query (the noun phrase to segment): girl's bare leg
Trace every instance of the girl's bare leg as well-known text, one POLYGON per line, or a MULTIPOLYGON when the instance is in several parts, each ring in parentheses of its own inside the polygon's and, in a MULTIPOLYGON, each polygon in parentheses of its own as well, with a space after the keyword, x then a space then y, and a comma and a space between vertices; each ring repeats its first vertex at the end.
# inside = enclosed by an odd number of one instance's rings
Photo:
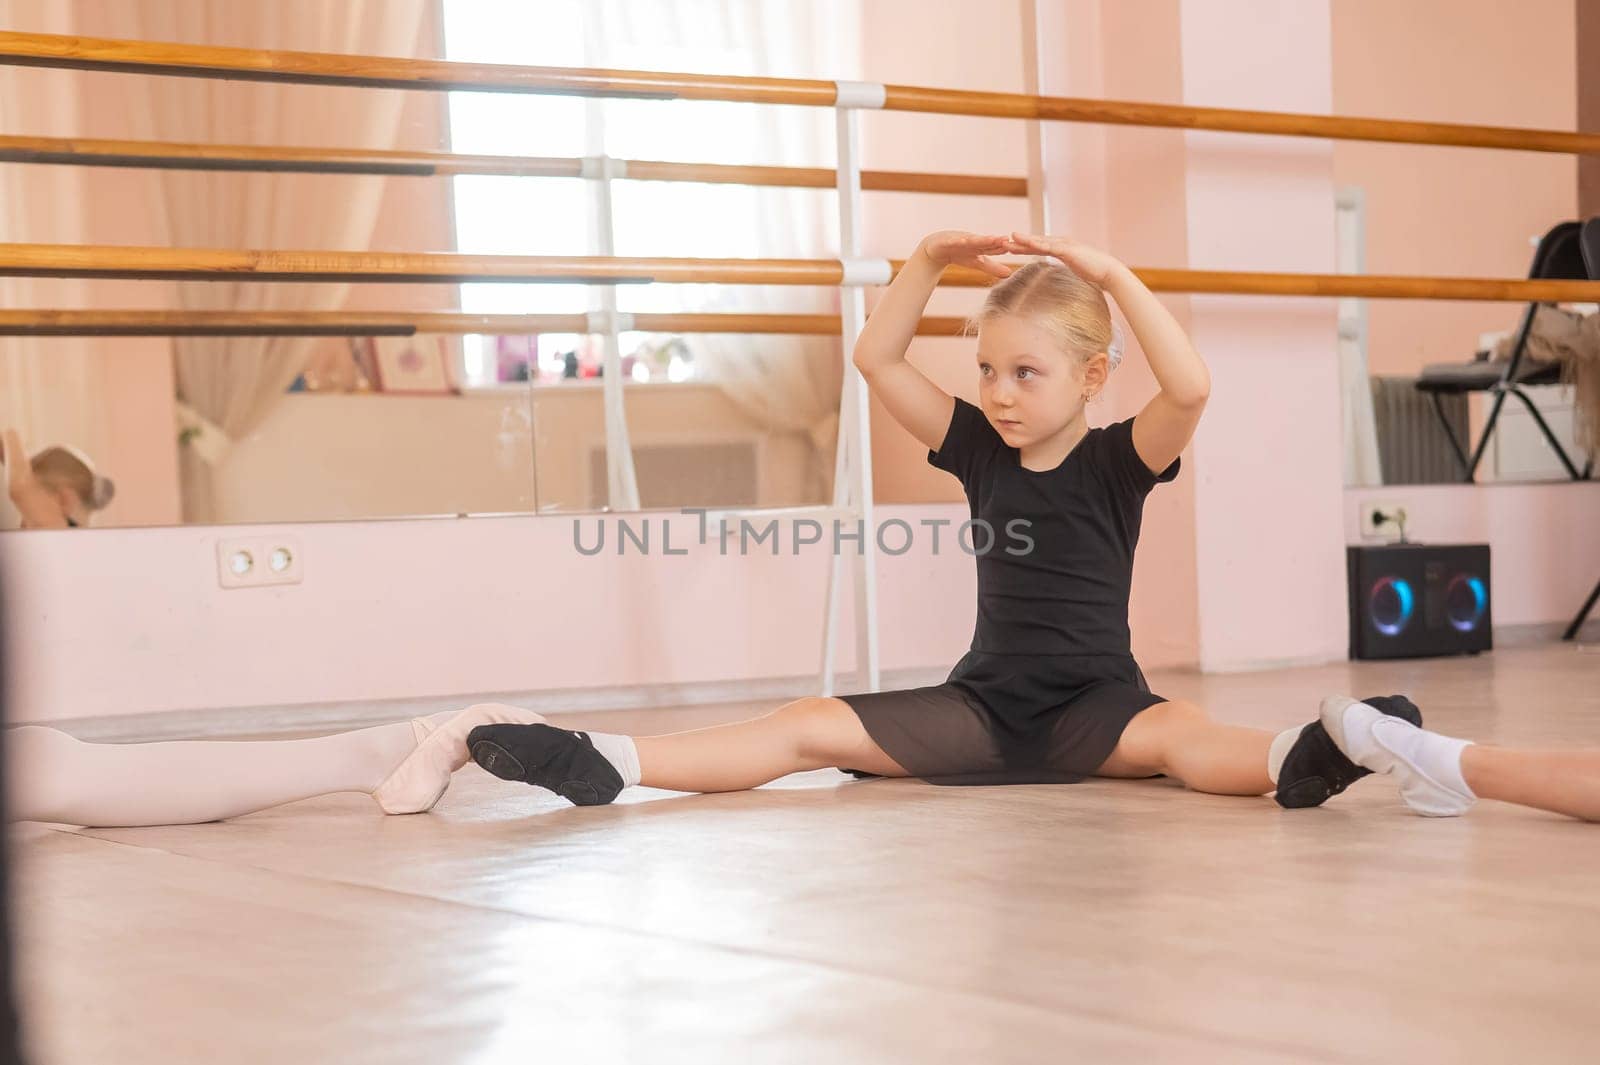
POLYGON ((791 773, 833 767, 848 767, 885 776, 909 775, 871 740, 854 711, 844 701, 829 697, 807 697, 788 704, 758 719, 658 736, 634 738, 643 786, 694 792, 722 792, 752 788, 791 773))
POLYGON ((1186 701, 1167 701, 1151 707, 1132 717, 1111 757, 1097 770, 1097 775, 1109 777, 1145 777, 1162 774, 1176 778, 1193 790, 1215 794, 1260 795, 1273 791, 1275 786, 1268 772, 1268 755, 1276 734, 1270 731, 1221 724, 1212 720, 1200 706, 1186 701))
POLYGON ((1477 797, 1499 800, 1559 813, 1589 821, 1600 821, 1600 751, 1526 751, 1472 744, 1462 750, 1460 758, 1461 773, 1477 797))

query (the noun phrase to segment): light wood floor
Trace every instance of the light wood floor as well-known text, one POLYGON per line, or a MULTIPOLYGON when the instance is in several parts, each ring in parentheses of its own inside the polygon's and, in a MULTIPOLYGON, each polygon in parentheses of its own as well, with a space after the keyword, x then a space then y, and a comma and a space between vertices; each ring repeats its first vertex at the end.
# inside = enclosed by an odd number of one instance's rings
MULTIPOLYGON (((831 771, 794 776, 752 793, 684 797, 636 789, 614 806, 584 809, 468 769, 431 815, 385 819, 365 795, 328 796, 220 825, 108 831, 15 828, 24 1015, 37 1063, 141 1063, 760 1062, 1594 1062, 1600 1052, 1600 826, 1486 802, 1460 820, 1425 820, 1407 812, 1388 779, 1371 777, 1318 811, 1282 811, 1268 800, 1199 796, 1163 780, 984 789, 851 780, 831 771)), ((1200 700, 1222 718, 1276 729, 1309 719, 1325 691, 1411 692, 1435 728, 1491 743, 1600 747, 1600 652, 1559 645, 1501 651, 1476 659, 1334 666, 1238 676, 1153 675, 1155 691, 1200 700)), ((750 706, 570 717, 563 722, 647 734, 763 712, 750 706)))

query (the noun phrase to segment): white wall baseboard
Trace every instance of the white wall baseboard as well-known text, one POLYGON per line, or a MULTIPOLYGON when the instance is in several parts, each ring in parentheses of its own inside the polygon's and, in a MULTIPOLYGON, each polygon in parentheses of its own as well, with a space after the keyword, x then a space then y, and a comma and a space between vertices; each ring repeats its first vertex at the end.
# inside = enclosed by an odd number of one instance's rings
MULTIPOLYGON (((788 700, 816 694, 816 675, 699 683, 489 693, 407 700, 390 700, 152 712, 82 718, 46 723, 83 740, 99 742, 139 742, 180 738, 225 738, 230 736, 333 731, 364 727, 463 707, 478 702, 504 702, 546 713, 608 711, 770 700, 788 700)), ((942 683, 949 669, 881 670, 881 687, 886 690, 942 683)), ((851 674, 840 674, 835 685, 839 695, 866 690, 851 674)))
MULTIPOLYGON (((225 738, 230 736, 335 731, 406 719, 486 701, 505 702, 546 713, 610 711, 801 698, 816 693, 816 676, 807 675, 716 682, 478 694, 408 700, 389 700, 156 712, 84 718, 48 723, 86 741, 135 742, 182 738, 225 738)), ((1508 648, 1558 642, 1565 625, 1560 622, 1496 627, 1495 646, 1508 648)), ((883 690, 943 683, 948 669, 915 668, 881 672, 883 690)), ((1212 672, 1242 672, 1295 667, 1314 663, 1297 661, 1253 664, 1212 672)), ((1600 642, 1600 617, 1594 618, 1579 632, 1579 643, 1600 642)), ((841 674, 836 687, 841 695, 865 690, 853 675, 841 674)))

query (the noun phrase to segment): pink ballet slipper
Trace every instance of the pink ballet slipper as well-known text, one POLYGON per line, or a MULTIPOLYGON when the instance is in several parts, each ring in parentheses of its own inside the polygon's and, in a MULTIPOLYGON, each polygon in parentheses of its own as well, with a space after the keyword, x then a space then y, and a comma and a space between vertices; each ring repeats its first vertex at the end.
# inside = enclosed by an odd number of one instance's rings
POLYGON ((396 815, 424 812, 432 808, 448 788, 453 773, 471 760, 465 738, 474 727, 487 724, 529 724, 546 722, 544 715, 519 707, 497 703, 480 703, 462 709, 438 724, 441 715, 411 720, 418 745, 371 794, 385 814, 396 815))

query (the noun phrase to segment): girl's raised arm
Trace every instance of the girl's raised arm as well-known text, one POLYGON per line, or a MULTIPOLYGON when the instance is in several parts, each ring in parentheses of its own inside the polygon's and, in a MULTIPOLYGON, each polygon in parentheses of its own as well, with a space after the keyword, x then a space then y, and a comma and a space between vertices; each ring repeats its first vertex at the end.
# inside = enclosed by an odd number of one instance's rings
POLYGON ((992 254, 1012 250, 1008 238, 942 230, 926 237, 896 276, 866 322, 853 353, 853 362, 890 414, 918 440, 933 451, 939 449, 952 418, 955 401, 904 358, 928 302, 946 265, 969 265, 1001 278, 1010 275, 1010 268, 991 259, 992 254))

